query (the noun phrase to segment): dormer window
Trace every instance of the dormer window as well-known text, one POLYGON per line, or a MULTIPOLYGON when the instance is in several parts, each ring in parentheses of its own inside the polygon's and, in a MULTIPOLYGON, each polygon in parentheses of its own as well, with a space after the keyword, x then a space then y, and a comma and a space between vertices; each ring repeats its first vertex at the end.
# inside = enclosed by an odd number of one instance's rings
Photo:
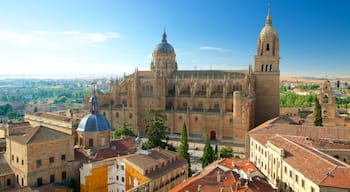
POLYGON ((267 43, 266 47, 266 51, 269 51, 270 50, 269 43, 267 43))

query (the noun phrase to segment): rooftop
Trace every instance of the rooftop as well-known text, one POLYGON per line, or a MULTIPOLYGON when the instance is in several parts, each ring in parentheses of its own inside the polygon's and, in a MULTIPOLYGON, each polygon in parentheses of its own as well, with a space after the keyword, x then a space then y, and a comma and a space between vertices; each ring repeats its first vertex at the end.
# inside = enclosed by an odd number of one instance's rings
POLYGON ((279 148, 283 148, 285 150, 284 161, 293 167, 306 177, 315 183, 321 186, 327 186, 341 188, 350 188, 350 166, 347 164, 321 151, 325 149, 345 150, 350 151, 350 129, 346 128, 332 127, 319 127, 313 126, 293 125, 276 123, 276 119, 269 121, 249 132, 249 135, 255 140, 264 145, 270 143, 279 148))
POLYGON ((273 190, 272 186, 268 184, 264 177, 256 168, 252 163, 245 159, 223 159, 216 161, 206 167, 200 174, 189 179, 183 183, 172 189, 171 192, 175 192, 196 191, 200 188, 200 192, 208 192, 217 191, 230 192, 234 191, 238 192, 242 191, 261 192, 269 191, 269 192, 273 190), (243 177, 247 178, 251 178, 251 180, 244 180, 243 177))
POLYGON ((66 134, 62 132, 57 131, 43 126, 40 126, 38 127, 27 129, 25 133, 21 135, 10 136, 11 139, 20 143, 25 144, 54 140, 58 139, 67 138, 71 137, 71 135, 66 134))
POLYGON ((64 121, 68 122, 72 119, 71 118, 66 116, 54 113, 46 112, 37 112, 33 114, 32 115, 41 117, 55 120, 64 121))

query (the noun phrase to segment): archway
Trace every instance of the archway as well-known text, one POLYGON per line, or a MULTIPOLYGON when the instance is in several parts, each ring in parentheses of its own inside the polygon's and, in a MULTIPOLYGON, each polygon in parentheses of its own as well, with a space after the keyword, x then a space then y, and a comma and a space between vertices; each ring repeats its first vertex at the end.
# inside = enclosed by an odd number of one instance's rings
POLYGON ((216 140, 216 132, 212 130, 211 132, 210 130, 210 139, 212 140, 216 140))

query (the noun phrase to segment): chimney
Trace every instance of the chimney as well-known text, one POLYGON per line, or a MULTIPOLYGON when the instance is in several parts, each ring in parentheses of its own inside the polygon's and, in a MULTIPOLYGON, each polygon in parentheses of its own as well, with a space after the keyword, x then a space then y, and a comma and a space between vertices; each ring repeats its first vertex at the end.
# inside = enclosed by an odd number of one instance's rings
POLYGON ((203 186, 199 185, 198 184, 197 190, 198 192, 201 191, 201 187, 203 186))
POLYGON ((221 174, 219 169, 217 172, 217 181, 218 183, 221 182, 221 174))

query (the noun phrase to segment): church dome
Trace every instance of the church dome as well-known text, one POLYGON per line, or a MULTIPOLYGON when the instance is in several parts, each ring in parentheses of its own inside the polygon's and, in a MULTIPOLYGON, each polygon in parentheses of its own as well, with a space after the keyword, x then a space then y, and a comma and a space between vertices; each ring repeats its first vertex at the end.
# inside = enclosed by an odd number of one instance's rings
POLYGON ((165 32, 164 31, 163 36, 162 42, 157 45, 154 50, 154 53, 158 54, 162 54, 169 53, 174 54, 175 52, 173 46, 167 42, 167 36, 165 32))
POLYGON ((107 119, 102 115, 98 113, 94 114, 93 115, 92 113, 85 116, 84 117, 79 124, 77 131, 84 132, 99 132, 108 130, 112 130, 112 129, 107 119))
POLYGON ((94 93, 90 98, 89 100, 90 104, 90 114, 87 114, 81 121, 78 126, 77 131, 84 132, 97 132, 109 130, 113 130, 112 129, 108 121, 105 116, 98 113, 98 98, 96 95, 96 91, 94 87, 94 93))

